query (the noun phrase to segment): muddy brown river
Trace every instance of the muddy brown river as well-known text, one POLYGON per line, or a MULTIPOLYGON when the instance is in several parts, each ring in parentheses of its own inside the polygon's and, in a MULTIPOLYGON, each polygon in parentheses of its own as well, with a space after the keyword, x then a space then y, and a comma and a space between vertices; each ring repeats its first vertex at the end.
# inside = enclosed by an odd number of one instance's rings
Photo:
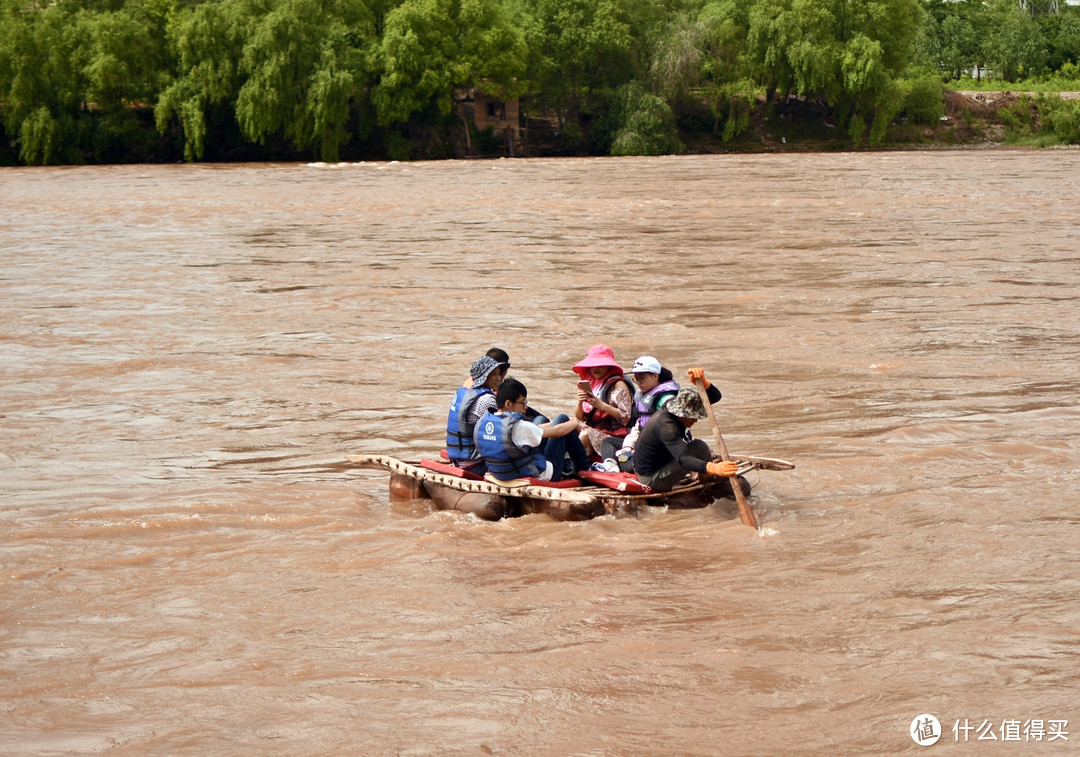
POLYGON ((741 755, 922 753, 916 738, 939 737, 932 754, 1068 754, 1080 738, 1080 493, 1080 265, 1076 198, 1080 196, 1080 150, 931 152, 299 165, 0 168, 0 753, 6 755, 741 755), (442 445, 448 402, 473 361, 492 345, 506 349, 532 403, 550 413, 573 411, 575 364, 595 343, 609 344, 624 367, 647 352, 677 373, 700 364, 725 395, 716 412, 730 452, 792 460, 795 471, 751 474, 760 532, 740 524, 733 504, 563 524, 538 515, 492 523, 432 510, 429 502, 390 502, 386 474, 344 466, 346 454, 433 455, 442 445))

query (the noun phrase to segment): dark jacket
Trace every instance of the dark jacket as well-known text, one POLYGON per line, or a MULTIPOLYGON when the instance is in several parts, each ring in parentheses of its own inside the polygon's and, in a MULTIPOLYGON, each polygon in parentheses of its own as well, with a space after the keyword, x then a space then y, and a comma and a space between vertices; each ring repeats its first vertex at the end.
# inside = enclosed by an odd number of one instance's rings
MULTIPOLYGON (((704 460, 693 456, 687 447, 692 439, 689 429, 684 426, 679 418, 671 414, 665 407, 655 413, 651 419, 642 430, 636 443, 633 457, 635 472, 640 476, 653 476, 673 460, 677 460, 680 466, 689 471, 704 473, 709 460, 704 460)), ((708 403, 714 404, 721 399, 721 392, 711 383, 707 391, 708 403)))

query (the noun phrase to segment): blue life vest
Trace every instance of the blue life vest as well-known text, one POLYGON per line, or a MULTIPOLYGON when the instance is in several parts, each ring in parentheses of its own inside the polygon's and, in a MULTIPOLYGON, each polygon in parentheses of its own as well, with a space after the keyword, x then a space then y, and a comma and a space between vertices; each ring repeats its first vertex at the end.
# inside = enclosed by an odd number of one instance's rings
POLYGON ((636 395, 634 406, 634 414, 638 428, 643 428, 659 408, 665 397, 671 397, 677 394, 680 388, 679 384, 673 380, 658 384, 658 385, 645 394, 640 393, 636 395))
POLYGON ((484 387, 477 389, 461 387, 457 391, 451 403, 447 421, 447 433, 446 442, 448 455, 451 461, 458 461, 480 458, 474 444, 473 436, 474 428, 468 421, 469 412, 480 397, 485 394, 494 394, 491 389, 484 387))
POLYGON ((517 447, 512 440, 513 428, 523 420, 520 414, 511 412, 498 415, 489 412, 476 423, 474 442, 491 475, 500 480, 528 477, 539 477, 546 468, 546 461, 542 454, 527 447, 517 447))

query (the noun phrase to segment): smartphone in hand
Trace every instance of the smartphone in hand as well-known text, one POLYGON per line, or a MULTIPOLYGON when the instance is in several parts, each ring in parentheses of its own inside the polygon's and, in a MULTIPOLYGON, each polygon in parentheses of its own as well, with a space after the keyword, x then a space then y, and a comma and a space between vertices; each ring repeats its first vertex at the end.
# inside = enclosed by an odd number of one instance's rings
POLYGON ((587 392, 591 394, 591 386, 590 382, 586 380, 578 381, 578 389, 587 392))

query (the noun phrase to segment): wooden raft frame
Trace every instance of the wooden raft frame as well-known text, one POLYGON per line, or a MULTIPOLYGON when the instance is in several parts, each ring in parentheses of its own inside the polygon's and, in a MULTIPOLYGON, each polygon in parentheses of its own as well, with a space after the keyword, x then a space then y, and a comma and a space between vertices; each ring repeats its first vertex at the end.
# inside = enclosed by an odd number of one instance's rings
MULTIPOLYGON (((562 488, 527 485, 511 487, 495 484, 485 480, 477 481, 435 471, 383 455, 350 455, 345 458, 356 467, 387 470, 393 475, 408 477, 421 481, 428 481, 460 491, 514 498, 528 498, 560 502, 569 505, 585 505, 602 504, 609 507, 628 502, 648 502, 667 499, 676 495, 700 491, 708 485, 700 483, 675 488, 667 492, 639 493, 628 493, 595 485, 567 488, 562 488)), ((790 470, 796 467, 792 463, 772 458, 732 456, 738 464, 738 476, 754 470, 790 470)))

